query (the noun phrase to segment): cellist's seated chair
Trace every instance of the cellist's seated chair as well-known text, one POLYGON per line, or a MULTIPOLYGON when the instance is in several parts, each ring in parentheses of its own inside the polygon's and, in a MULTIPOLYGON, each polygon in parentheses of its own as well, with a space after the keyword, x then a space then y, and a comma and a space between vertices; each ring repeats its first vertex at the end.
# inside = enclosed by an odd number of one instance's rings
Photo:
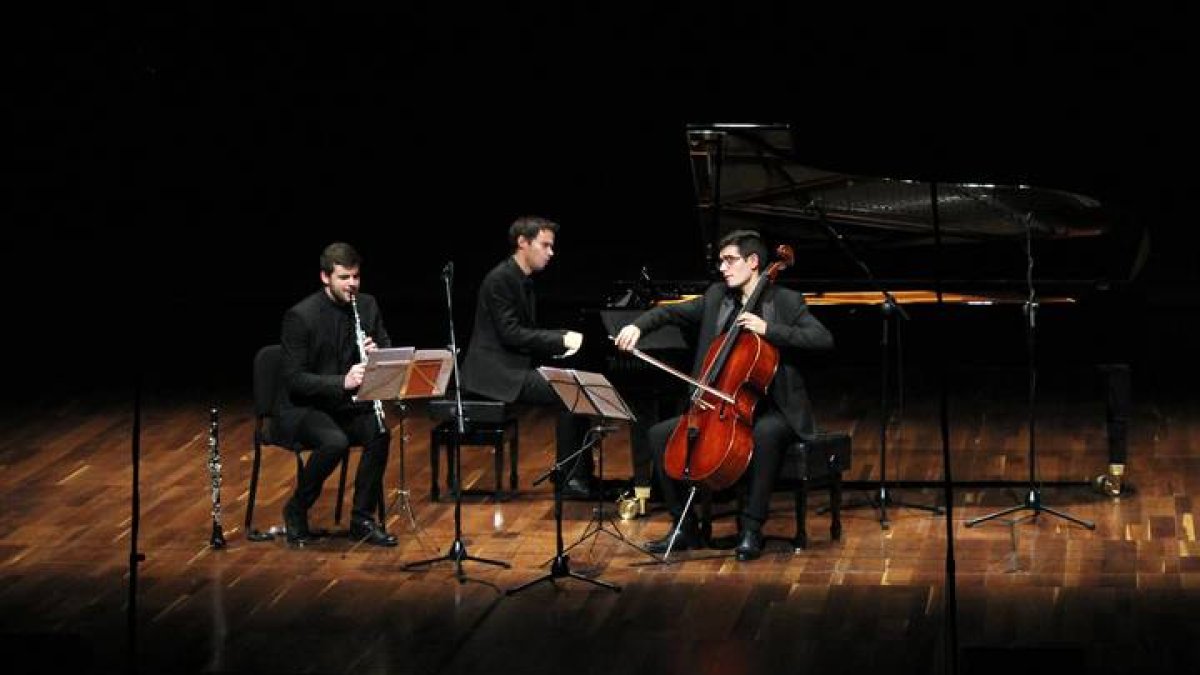
POLYGON ((829 488, 829 509, 831 516, 830 534, 833 541, 841 538, 840 508, 841 504, 841 473, 851 465, 851 438, 849 434, 837 432, 818 432, 810 437, 797 440, 790 445, 784 456, 776 489, 791 489, 794 497, 796 528, 793 544, 797 550, 806 548, 808 541, 806 523, 806 515, 809 490, 816 488, 829 488))

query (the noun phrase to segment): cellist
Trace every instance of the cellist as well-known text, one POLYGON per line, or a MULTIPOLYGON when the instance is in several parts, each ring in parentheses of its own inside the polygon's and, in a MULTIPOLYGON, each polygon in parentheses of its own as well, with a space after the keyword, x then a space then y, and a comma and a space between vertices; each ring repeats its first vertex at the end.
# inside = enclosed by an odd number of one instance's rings
MULTIPOLYGON (((771 283, 763 274, 768 258, 768 249, 757 231, 737 230, 721 238, 719 249, 719 269, 724 281, 712 284, 702 296, 680 303, 664 305, 648 311, 618 333, 614 344, 626 351, 635 348, 640 336, 668 324, 698 329, 697 352, 693 371, 698 380, 709 346, 735 324, 762 337, 779 350, 780 362, 766 394, 755 408, 753 423, 753 454, 742 480, 748 484, 743 511, 739 514, 736 556, 739 561, 753 560, 761 556, 763 544, 762 528, 767 518, 771 492, 778 475, 784 450, 799 435, 807 435, 815 431, 811 406, 798 365, 802 351, 831 349, 834 343, 830 332, 811 314, 801 293, 772 284, 764 288, 755 307, 743 307, 760 282, 771 283)), ((669 438, 679 423, 678 417, 655 424, 648 432, 649 444, 655 456, 655 473, 674 522, 666 537, 645 543, 646 550, 661 554, 668 549, 671 531, 680 528, 672 550, 700 549, 706 545, 694 513, 683 514, 683 484, 669 478, 662 462, 669 438)))

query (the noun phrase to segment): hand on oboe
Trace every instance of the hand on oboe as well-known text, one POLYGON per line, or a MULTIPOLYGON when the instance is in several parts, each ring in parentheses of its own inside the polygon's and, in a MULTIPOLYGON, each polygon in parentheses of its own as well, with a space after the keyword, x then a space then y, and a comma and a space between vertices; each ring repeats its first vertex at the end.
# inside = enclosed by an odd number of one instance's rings
POLYGON ((346 390, 356 389, 361 385, 364 378, 365 370, 365 364, 360 363, 352 366, 345 376, 343 385, 346 390))
POLYGON ((378 348, 372 337, 366 336, 363 342, 363 351, 368 354, 374 351, 378 348))

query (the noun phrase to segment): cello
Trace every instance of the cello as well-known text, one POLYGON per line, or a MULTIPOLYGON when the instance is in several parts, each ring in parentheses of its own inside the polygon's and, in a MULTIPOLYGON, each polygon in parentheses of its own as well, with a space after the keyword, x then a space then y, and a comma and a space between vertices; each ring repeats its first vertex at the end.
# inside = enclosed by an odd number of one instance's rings
MULTIPOLYGON (((753 455, 753 414, 761 396, 765 394, 779 364, 779 351, 761 336, 743 329, 735 320, 729 330, 719 336, 709 347, 687 411, 680 419, 668 441, 664 456, 664 471, 673 479, 702 485, 713 491, 725 489, 738 480, 745 471, 753 455)), ((776 250, 777 258, 760 277, 754 290, 740 311, 738 316, 757 307, 765 288, 774 281, 780 272, 793 264, 795 255, 788 245, 780 245, 776 250)))

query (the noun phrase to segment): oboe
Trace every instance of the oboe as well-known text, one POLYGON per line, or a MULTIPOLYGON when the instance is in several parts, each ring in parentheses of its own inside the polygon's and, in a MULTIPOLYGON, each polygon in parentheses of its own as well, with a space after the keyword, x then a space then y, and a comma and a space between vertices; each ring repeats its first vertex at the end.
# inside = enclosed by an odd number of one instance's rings
POLYGON ((209 456, 208 463, 211 484, 212 518, 212 531, 210 541, 210 547, 219 549, 227 545, 222 530, 221 519, 220 489, 222 480, 221 473, 221 463, 219 447, 219 423, 218 410, 215 406, 210 409, 210 423, 208 443, 209 456))
MULTIPOLYGON (((360 362, 366 363, 368 359, 366 348, 366 335, 362 328, 361 320, 357 305, 357 294, 350 296, 355 325, 355 330, 360 359, 360 362)), ((383 406, 381 401, 377 399, 373 401, 379 432, 382 433, 386 431, 383 406)))

